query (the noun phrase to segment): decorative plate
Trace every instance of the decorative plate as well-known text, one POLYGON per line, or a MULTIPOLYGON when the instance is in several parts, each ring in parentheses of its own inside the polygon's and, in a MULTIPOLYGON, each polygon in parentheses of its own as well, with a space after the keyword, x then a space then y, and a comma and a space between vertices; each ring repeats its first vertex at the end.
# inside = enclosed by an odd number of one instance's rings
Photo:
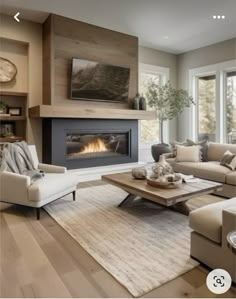
POLYGON ((171 176, 166 176, 164 181, 163 177, 159 178, 158 178, 154 175, 150 175, 152 176, 147 177, 147 184, 153 187, 169 189, 172 189, 180 187, 182 183, 182 179, 181 176, 177 175, 171 176))
POLYGON ((17 69, 16 65, 7 59, 0 57, 0 83, 5 83, 10 82, 15 78, 17 73, 17 69))

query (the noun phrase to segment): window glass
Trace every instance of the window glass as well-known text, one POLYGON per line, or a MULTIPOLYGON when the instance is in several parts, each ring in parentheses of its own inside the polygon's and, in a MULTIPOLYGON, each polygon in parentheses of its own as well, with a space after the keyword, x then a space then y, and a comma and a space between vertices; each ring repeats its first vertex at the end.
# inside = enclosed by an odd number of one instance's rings
POLYGON ((207 139, 214 142, 216 139, 216 75, 211 76, 199 77, 198 82, 198 140, 207 139))
MULTIPOLYGON (((142 144, 159 142, 159 123, 158 119, 154 119, 156 120, 142 120, 141 123, 141 129, 140 140, 142 144)), ((157 84, 161 84, 161 75, 147 72, 141 72, 140 77, 140 87, 139 89, 142 96, 146 97, 145 94, 147 91, 150 80, 154 80, 157 84)), ((147 104, 147 110, 151 110, 152 109, 148 106, 148 102, 147 104)))
POLYGON ((226 74, 226 127, 227 133, 226 131, 227 142, 236 144, 236 71, 232 72, 230 72, 226 74))

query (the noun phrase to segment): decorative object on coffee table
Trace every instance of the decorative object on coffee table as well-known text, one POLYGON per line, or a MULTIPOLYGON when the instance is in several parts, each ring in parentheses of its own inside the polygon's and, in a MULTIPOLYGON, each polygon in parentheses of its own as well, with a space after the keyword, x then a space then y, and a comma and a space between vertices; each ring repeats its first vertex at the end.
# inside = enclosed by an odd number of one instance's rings
POLYGON ((140 95, 138 92, 133 100, 133 109, 136 110, 140 110, 140 95))
POLYGON ((159 162, 155 164, 152 168, 153 172, 157 178, 163 176, 171 174, 173 174, 173 169, 167 161, 166 163, 165 156, 163 155, 161 155, 159 159, 159 162))
POLYGON ((154 175, 149 176, 151 177, 147 177, 147 181, 148 185, 159 188, 172 189, 178 188, 182 183, 182 177, 179 175, 169 175, 165 176, 157 177, 154 175))
POLYGON ((177 90, 172 87, 169 80, 165 85, 161 86, 154 80, 150 79, 147 83, 145 95, 149 107, 157 111, 159 123, 160 123, 160 143, 152 146, 152 155, 155 161, 158 161, 161 154, 171 152, 171 148, 168 144, 164 143, 163 136, 163 125, 164 121, 173 119, 183 112, 186 107, 190 107, 191 104, 194 104, 193 98, 189 96, 187 91, 182 89, 177 90))
POLYGON ((234 231, 230 232, 227 236, 228 248, 230 248, 235 255, 236 253, 236 231, 234 231))
POLYGON ((16 76, 17 72, 17 68, 16 65, 7 59, 0 57, 0 83, 7 83, 13 81, 16 76))
POLYGON ((144 167, 140 168, 142 167, 138 168, 136 168, 132 169, 132 176, 136 179, 145 179, 147 175, 147 171, 144 167))

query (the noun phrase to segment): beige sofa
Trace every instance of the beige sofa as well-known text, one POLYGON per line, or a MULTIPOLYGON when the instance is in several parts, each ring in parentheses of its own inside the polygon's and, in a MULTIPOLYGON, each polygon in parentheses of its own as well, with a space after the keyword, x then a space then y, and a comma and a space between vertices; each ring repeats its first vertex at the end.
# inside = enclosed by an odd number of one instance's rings
POLYGON ((180 172, 186 174, 191 174, 197 177, 218 182, 222 183, 223 187, 222 191, 217 192, 217 194, 228 198, 236 197, 236 171, 232 171, 226 167, 220 165, 220 162, 225 152, 228 150, 236 154, 236 145, 230 144, 209 143, 207 156, 208 158, 208 162, 201 162, 197 163, 193 162, 175 162, 175 158, 167 158, 167 162, 171 164, 175 172, 180 172))
POLYGON ((191 212, 189 217, 190 227, 194 230, 191 234, 191 256, 213 269, 220 268, 224 269, 229 272, 233 281, 236 282, 236 255, 228 248, 227 237, 228 233, 236 230, 236 196, 235 198, 205 206, 191 212))

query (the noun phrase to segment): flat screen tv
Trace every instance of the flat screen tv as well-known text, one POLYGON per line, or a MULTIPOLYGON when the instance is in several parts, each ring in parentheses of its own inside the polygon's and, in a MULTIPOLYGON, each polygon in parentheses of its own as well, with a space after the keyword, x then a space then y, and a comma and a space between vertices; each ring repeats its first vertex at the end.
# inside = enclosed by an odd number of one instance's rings
POLYGON ((130 70, 131 69, 112 65, 104 64, 98 62, 74 58, 72 60, 71 89, 70 94, 71 99, 76 100, 108 101, 111 102, 127 102, 128 100, 130 70))

